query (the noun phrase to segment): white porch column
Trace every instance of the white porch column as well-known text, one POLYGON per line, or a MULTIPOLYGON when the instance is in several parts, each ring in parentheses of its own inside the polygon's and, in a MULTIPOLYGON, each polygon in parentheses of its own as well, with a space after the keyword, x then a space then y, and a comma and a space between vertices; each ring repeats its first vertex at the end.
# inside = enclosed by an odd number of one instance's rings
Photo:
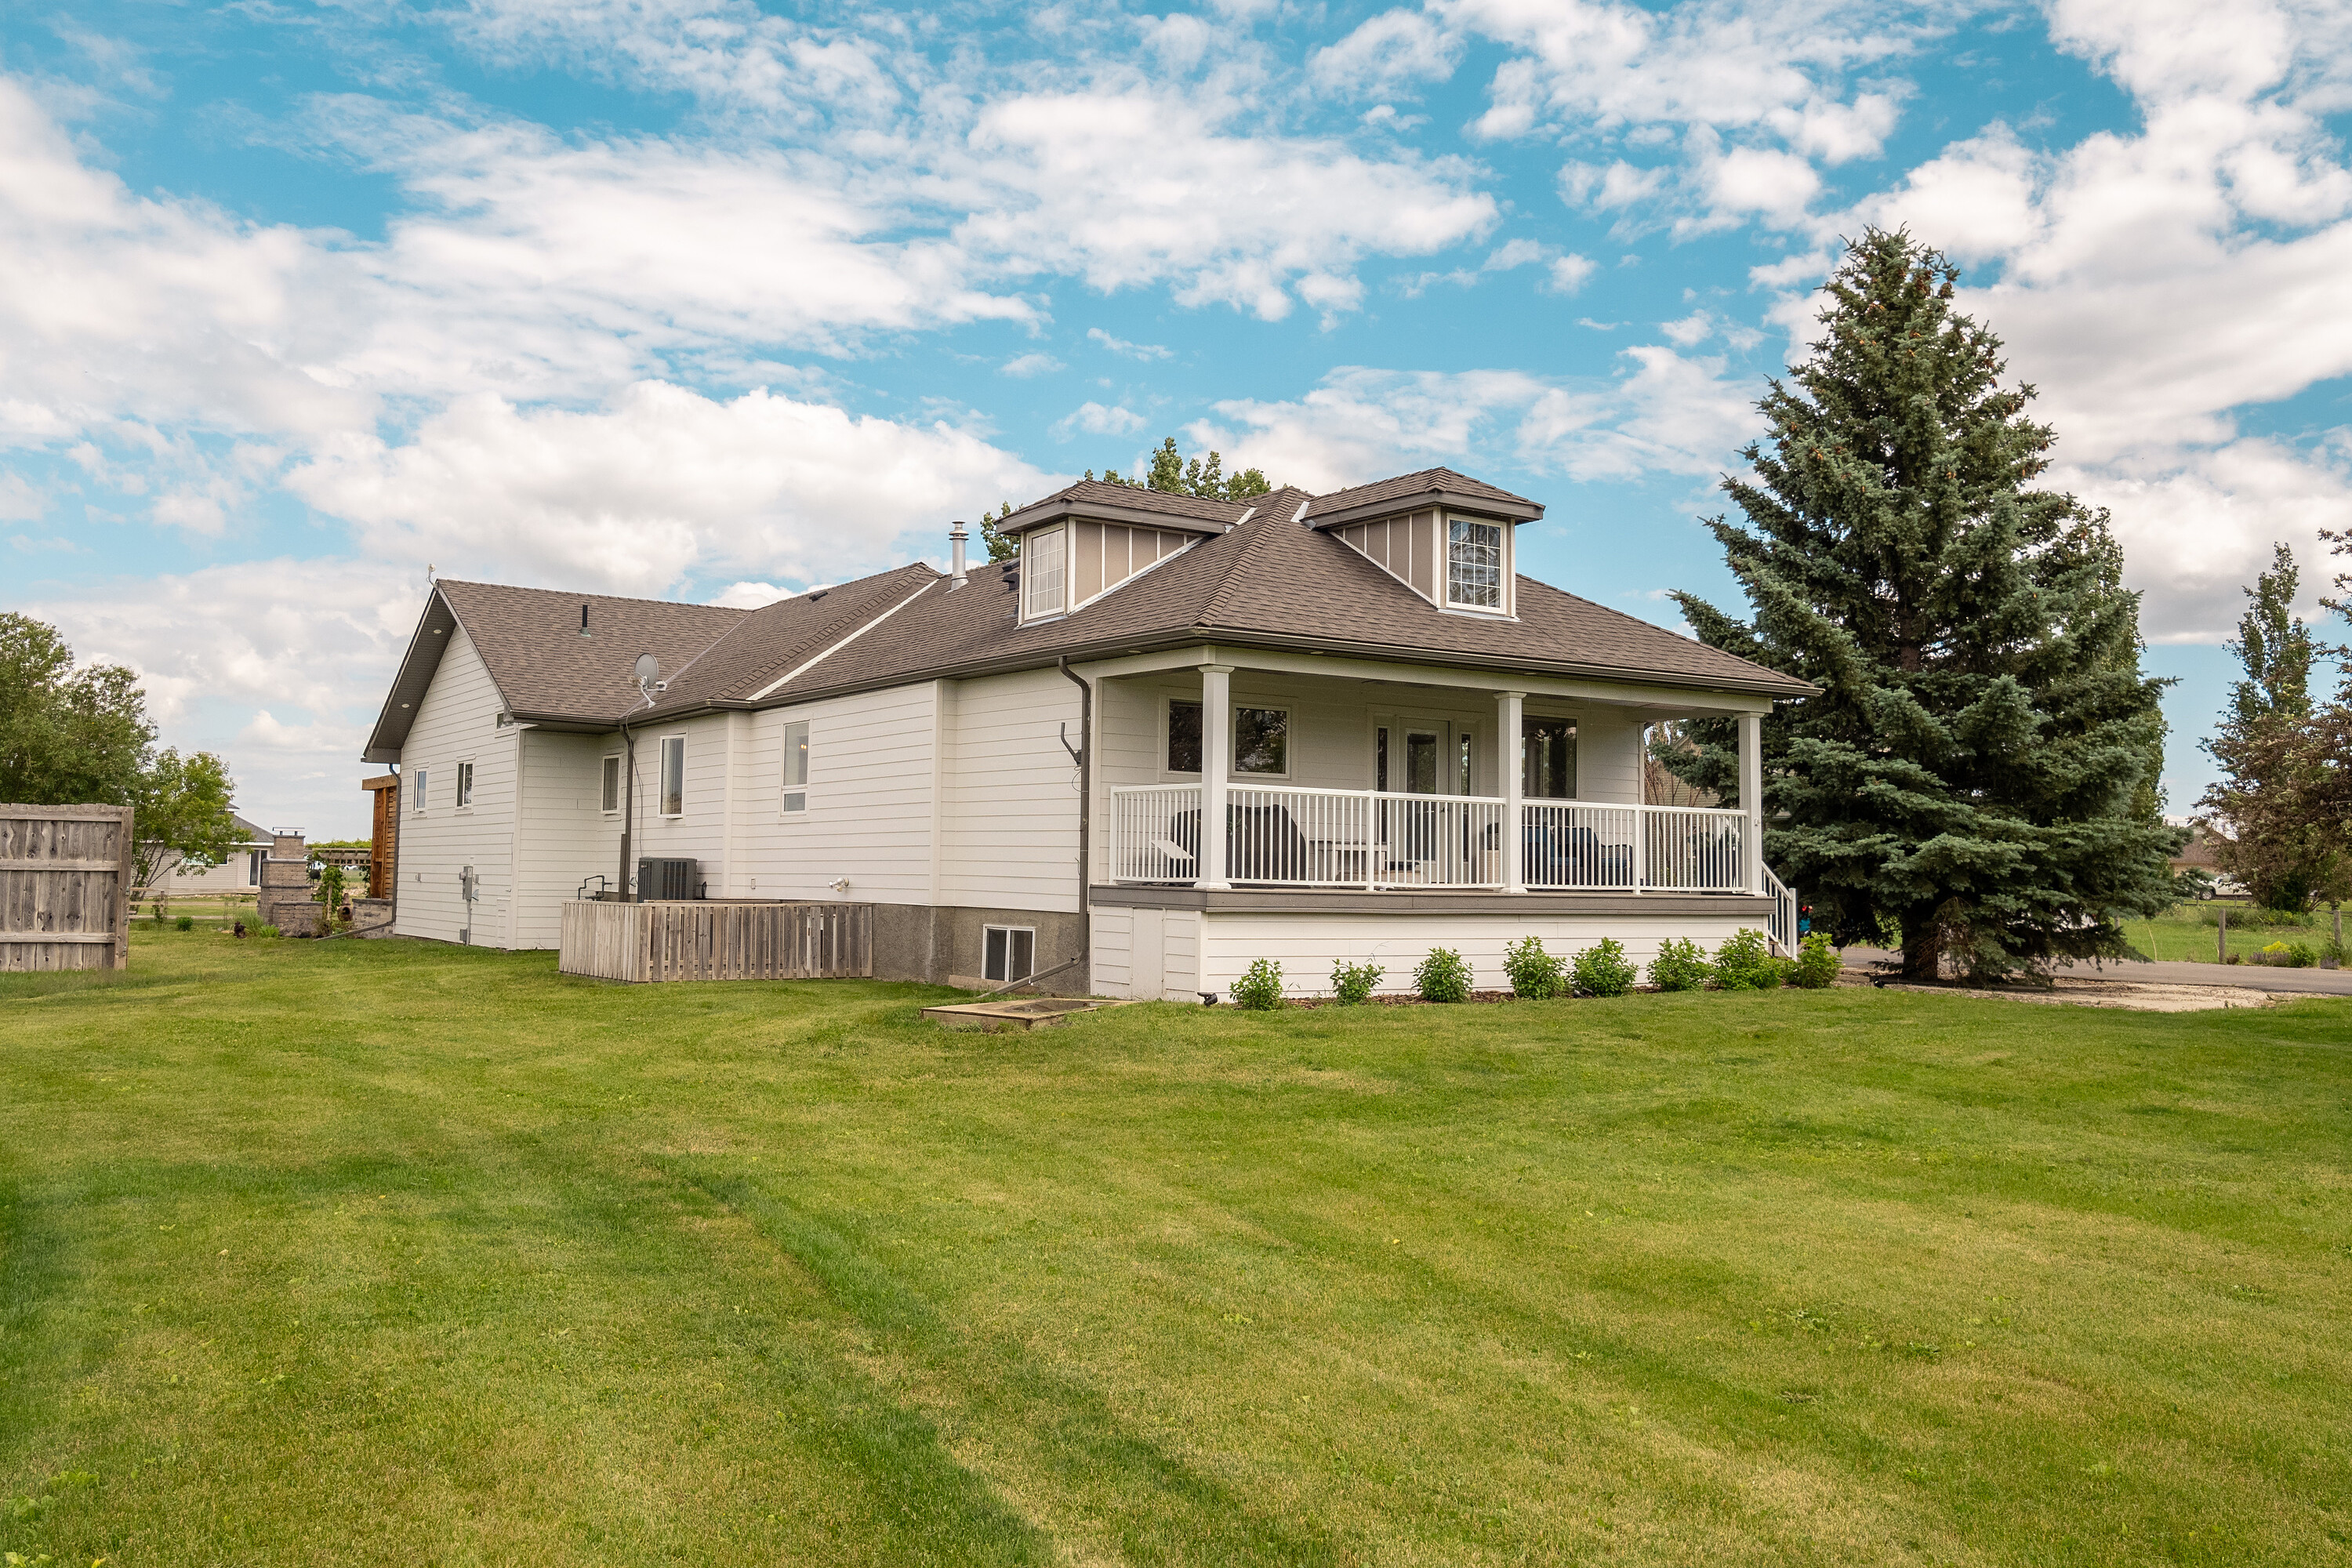
POLYGON ((1762 834, 1763 829, 1760 714, 1741 714, 1738 721, 1738 795, 1746 820, 1743 830, 1747 879, 1750 892, 1760 893, 1764 890, 1762 834))
POLYGON ((1496 773, 1504 804, 1502 849, 1504 890, 1515 894, 1526 891, 1522 852, 1526 837, 1523 820, 1523 692, 1505 691, 1497 693, 1496 773))
POLYGON ((1196 887, 1205 889, 1224 889, 1232 886, 1225 871, 1227 861, 1227 786, 1231 765, 1231 738, 1230 666, 1209 664, 1202 666, 1202 814, 1196 887))

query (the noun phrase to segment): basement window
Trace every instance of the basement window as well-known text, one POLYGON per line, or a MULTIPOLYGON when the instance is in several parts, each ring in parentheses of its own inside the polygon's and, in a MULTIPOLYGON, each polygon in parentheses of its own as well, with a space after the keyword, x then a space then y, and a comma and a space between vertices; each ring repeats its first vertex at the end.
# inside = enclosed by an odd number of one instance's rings
POLYGON ((620 753, 605 755, 602 760, 600 810, 606 814, 615 814, 622 809, 623 758, 620 753))
POLYGON ((983 979, 1003 984, 1028 978, 1034 974, 1034 928, 984 926, 983 979))

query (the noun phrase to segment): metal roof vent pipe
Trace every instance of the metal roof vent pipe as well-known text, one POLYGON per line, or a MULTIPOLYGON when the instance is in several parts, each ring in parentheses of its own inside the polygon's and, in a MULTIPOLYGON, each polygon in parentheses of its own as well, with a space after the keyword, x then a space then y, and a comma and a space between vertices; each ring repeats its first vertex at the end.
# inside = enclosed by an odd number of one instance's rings
POLYGON ((965 521, 958 520, 951 523, 950 536, 951 546, 950 590, 962 587, 967 581, 966 544, 969 536, 965 521))

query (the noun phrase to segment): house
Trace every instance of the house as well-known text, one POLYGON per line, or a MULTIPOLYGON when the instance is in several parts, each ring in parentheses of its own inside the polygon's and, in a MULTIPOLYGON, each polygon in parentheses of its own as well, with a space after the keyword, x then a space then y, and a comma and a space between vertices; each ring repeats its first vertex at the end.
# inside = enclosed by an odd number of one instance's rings
POLYGON ((1793 940, 1793 908, 1759 856, 1757 744, 1760 717, 1809 685, 1517 574, 1515 531, 1543 515, 1534 501, 1442 468, 1316 497, 1291 488, 1240 503, 1077 482, 1001 521, 1019 557, 965 571, 960 524, 950 574, 917 563, 749 610, 442 581, 435 585, 364 755, 401 770, 400 933, 510 947, 555 946, 563 902, 653 873, 647 895, 873 904, 877 973, 975 986, 1034 975, 1061 988, 1181 999, 1223 992, 1255 957, 1279 960, 1294 991, 1320 990, 1335 959, 1372 961, 1396 989, 1432 946, 1455 947, 1495 985, 1505 942, 1532 933, 1560 952, 1613 935, 1640 961, 1669 936, 1714 944, 1745 925, 1793 940), (1739 721, 1746 809, 1654 805, 1642 799, 1648 725, 1723 716, 1739 721), (641 693, 631 668, 648 653, 660 673, 641 693))
POLYGON ((159 884, 155 890, 172 896, 203 893, 255 893, 260 886, 261 867, 273 841, 273 836, 241 816, 231 813, 236 830, 228 852, 220 863, 200 869, 186 867, 176 851, 165 851, 157 869, 159 884))

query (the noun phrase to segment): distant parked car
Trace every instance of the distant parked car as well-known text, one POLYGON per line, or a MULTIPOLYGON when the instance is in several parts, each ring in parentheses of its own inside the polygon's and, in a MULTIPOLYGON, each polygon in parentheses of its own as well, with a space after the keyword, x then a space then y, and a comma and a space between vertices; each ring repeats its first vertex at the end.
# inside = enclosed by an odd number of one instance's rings
POLYGON ((2250 890, 2246 885, 2233 876, 2222 874, 2218 875, 2200 888, 2196 896, 2200 901, 2210 900, 2216 898, 2244 898, 2250 896, 2250 890))

